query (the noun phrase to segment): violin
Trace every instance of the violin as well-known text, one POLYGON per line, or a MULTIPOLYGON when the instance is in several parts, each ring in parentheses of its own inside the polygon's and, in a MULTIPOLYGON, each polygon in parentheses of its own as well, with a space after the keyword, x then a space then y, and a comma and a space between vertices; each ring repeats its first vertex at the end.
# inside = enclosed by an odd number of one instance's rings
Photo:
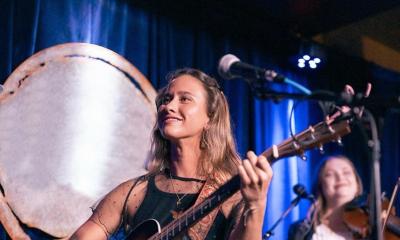
MULTIPOLYGON (((346 204, 343 219, 347 227, 354 233, 355 239, 367 239, 370 233, 370 229, 368 209, 368 201, 365 196, 361 196, 346 204)), ((386 216, 382 222, 382 234, 385 240, 400 240, 400 218, 395 215, 395 210, 392 206, 400 183, 400 177, 392 195, 390 202, 386 199, 382 200, 382 210, 386 212, 386 216)))

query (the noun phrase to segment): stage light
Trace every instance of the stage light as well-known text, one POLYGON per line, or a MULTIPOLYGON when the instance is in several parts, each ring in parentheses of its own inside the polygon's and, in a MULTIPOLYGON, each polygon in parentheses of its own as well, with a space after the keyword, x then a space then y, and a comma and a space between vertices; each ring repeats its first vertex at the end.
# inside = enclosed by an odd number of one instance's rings
POLYGON ((299 62, 298 65, 299 68, 304 68, 305 67, 305 63, 303 62, 299 62))
POLYGON ((306 69, 304 68, 313 69, 317 69, 323 61, 322 59, 323 59, 325 55, 323 50, 322 47, 312 42, 309 41, 305 41, 301 43, 299 53, 297 59, 297 65, 299 68, 306 69))

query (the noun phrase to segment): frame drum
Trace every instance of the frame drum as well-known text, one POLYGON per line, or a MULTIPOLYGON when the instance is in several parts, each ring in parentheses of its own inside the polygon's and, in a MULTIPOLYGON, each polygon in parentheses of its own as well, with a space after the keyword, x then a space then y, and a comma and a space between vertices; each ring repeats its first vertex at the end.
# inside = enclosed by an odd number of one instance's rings
POLYGON ((22 223, 41 230, 55 237, 63 238, 73 233, 91 214, 91 207, 108 192, 122 182, 145 173, 144 164, 149 155, 151 133, 155 120, 156 111, 154 101, 156 93, 147 79, 128 61, 114 52, 102 47, 85 43, 67 43, 48 48, 34 55, 21 64, 9 77, 4 84, 4 90, 0 95, 0 183, 4 191, 4 196, 12 211, 22 223))

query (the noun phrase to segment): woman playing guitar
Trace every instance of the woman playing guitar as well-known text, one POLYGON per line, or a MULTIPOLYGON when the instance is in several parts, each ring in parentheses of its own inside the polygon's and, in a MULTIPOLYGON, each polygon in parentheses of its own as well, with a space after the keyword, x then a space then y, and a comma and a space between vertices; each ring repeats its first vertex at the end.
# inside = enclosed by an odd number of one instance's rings
MULTIPOLYGON (((92 216, 72 235, 71 239, 108 239, 120 233, 128 239, 147 239, 154 234, 153 229, 167 233, 155 239, 261 239, 261 234, 268 189, 273 174, 270 165, 264 156, 257 156, 251 151, 247 153, 247 159, 241 161, 237 153, 231 128, 227 101, 216 80, 197 69, 179 69, 168 76, 169 84, 161 90, 156 98, 157 112, 157 122, 154 127, 152 142, 152 155, 147 163, 148 175, 122 183, 104 197, 94 210, 92 216), (207 198, 218 187, 237 174, 240 176, 240 191, 235 194, 205 217, 186 228, 185 221, 197 220, 195 214, 178 225, 172 226, 168 224, 196 204, 207 198), (146 219, 153 219, 141 225, 146 219)), ((207 204, 201 210, 207 210, 207 204)))

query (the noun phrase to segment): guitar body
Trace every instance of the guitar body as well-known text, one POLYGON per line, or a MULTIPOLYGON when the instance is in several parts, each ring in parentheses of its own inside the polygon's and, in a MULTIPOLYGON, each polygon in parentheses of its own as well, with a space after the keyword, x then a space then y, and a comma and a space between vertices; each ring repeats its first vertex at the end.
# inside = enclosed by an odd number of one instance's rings
POLYGON ((126 239, 127 240, 146 240, 148 239, 155 234, 161 232, 161 228, 159 223, 157 220, 153 219, 149 219, 144 221, 138 225, 131 231, 126 239))

